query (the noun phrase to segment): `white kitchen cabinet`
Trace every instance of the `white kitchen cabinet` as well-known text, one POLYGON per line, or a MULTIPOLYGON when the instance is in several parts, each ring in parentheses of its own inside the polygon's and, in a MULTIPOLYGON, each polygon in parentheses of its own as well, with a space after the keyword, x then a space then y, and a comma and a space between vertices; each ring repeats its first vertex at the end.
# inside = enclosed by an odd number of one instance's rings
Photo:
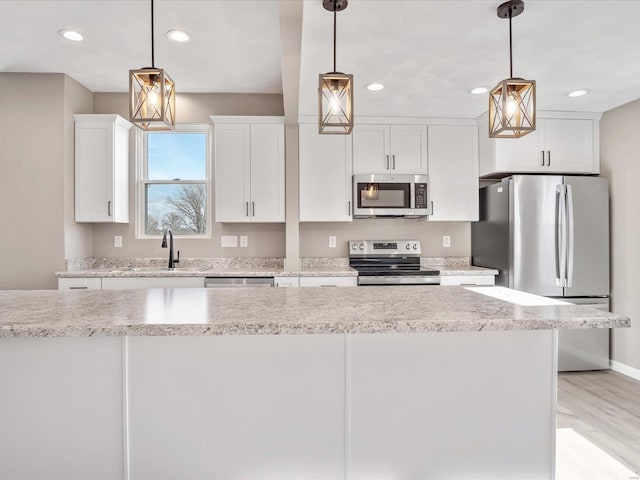
POLYGON ((481 274, 476 275, 441 275, 441 285, 446 285, 450 286, 455 285, 459 286, 480 285, 495 285, 495 275, 481 274))
POLYGON ((300 287, 353 287, 357 286, 357 277, 331 276, 314 276, 312 277, 300 277, 300 287))
POLYGON ((138 289, 161 288, 204 288, 204 277, 102 277, 102 289, 138 289))
POLYGON ((274 279, 274 286, 283 288, 284 287, 300 287, 299 281, 299 277, 295 276, 287 277, 277 277, 277 275, 274 279))
POLYGON ((78 114, 73 116, 75 121, 75 222, 103 222, 128 223, 129 219, 129 130, 133 125, 118 115, 104 114, 78 114))
POLYGON ((235 118, 233 123, 224 123, 230 121, 229 117, 211 117, 215 124, 215 216, 217 222, 234 223, 256 222, 273 223, 285 221, 284 180, 284 125, 281 117, 243 117, 235 118), (238 121, 252 122, 250 123, 234 123, 238 121))
POLYGON ((517 139, 488 139, 488 120, 484 116, 479 122, 480 177, 499 177, 514 173, 562 173, 595 174, 599 173, 599 114, 579 114, 550 116, 546 117, 544 112, 538 112, 536 131, 517 139))
POLYGON ((30 338, 0 338, 0 384, 2 388, 0 415, 0 478, 8 480, 64 479, 124 480, 125 448, 123 339, 119 337, 65 338, 30 338))
POLYGON ((352 222, 352 146, 351 135, 319 135, 317 129, 317 124, 300 124, 299 131, 299 181, 300 221, 337 222, 352 222))
POLYGON ((77 290, 98 289, 102 288, 102 278, 88 278, 77 277, 73 278, 58 278, 58 290, 77 290))
POLYGON ((478 195, 478 130, 476 126, 470 125, 428 125, 428 160, 430 199, 434 210, 428 219, 432 221, 477 221, 479 212, 478 195))
POLYGON ((330 479, 343 478, 346 462, 345 341, 342 335, 224 335, 196 337, 132 337, 128 339, 128 391, 129 458, 130 478, 143 480, 198 479, 330 479))
POLYGON ((355 174, 424 174, 428 173, 427 158, 427 131, 425 125, 398 125, 356 124, 353 130, 353 158, 355 174))

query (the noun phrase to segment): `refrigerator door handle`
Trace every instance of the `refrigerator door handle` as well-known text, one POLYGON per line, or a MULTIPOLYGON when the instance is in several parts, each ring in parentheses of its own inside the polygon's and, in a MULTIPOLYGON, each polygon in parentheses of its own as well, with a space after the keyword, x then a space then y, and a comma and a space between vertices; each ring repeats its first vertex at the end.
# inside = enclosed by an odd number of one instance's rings
POLYGON ((560 287, 565 287, 566 269, 566 229, 565 225, 566 215, 566 198, 565 194, 566 192, 565 185, 556 185, 556 201, 555 236, 555 250, 556 272, 556 285, 560 287))
POLYGON ((567 242, 566 269, 566 287, 571 287, 572 285, 574 260, 574 215, 572 185, 565 185, 566 195, 566 203, 565 207, 567 216, 566 226, 567 236, 566 244, 567 242))

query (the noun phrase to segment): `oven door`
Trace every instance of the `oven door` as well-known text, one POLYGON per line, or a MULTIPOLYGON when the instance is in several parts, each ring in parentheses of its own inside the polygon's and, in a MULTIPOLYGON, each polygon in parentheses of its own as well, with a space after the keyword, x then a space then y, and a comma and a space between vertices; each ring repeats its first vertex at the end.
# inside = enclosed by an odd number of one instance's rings
POLYGON ((416 213, 415 204, 415 187, 416 179, 423 177, 423 183, 426 183, 426 176, 410 175, 355 175, 353 184, 354 198, 354 217, 359 218, 387 216, 415 216, 426 215, 426 213, 416 213))

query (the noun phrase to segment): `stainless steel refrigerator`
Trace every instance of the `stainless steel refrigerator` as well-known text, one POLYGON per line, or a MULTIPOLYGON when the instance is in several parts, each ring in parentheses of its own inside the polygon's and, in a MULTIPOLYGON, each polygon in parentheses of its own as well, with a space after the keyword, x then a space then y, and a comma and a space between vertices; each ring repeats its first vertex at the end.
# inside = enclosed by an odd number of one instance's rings
MULTIPOLYGON (((472 264, 499 269, 500 274, 496 277, 496 284, 544 296, 558 298, 568 302, 609 310, 609 205, 608 182, 606 178, 581 176, 515 175, 480 190, 480 207, 479 222, 472 222, 472 264)), ((609 368, 609 330, 605 329, 559 330, 559 371, 593 370, 609 368)))

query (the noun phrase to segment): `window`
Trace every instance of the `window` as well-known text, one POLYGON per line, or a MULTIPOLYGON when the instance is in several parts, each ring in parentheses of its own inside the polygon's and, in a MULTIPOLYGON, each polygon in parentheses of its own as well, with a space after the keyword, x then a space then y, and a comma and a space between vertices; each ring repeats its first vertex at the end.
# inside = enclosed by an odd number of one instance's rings
POLYGON ((159 237, 167 227, 176 235, 195 238, 210 238, 210 214, 209 210, 210 186, 210 130, 208 126, 178 126, 172 131, 138 132, 138 179, 137 238, 159 237))

